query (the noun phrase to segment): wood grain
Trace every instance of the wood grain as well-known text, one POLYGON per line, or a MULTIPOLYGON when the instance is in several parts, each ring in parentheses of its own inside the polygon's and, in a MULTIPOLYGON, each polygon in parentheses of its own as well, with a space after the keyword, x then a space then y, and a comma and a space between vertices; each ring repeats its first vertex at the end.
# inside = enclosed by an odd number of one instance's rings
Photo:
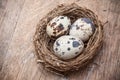
POLYGON ((0 80, 120 80, 120 28, 120 22, 119 24, 120 18, 120 1, 118 0, 0 0, 0 80), (36 25, 40 19, 44 16, 51 10, 60 4, 69 4, 73 3, 74 2, 83 7, 87 7, 87 8, 92 10, 93 11, 98 15, 100 20, 104 23, 107 21, 109 22, 104 26, 104 43, 102 48, 98 53, 98 54, 92 62, 83 69, 79 70, 78 72, 74 72, 67 76, 62 76, 51 73, 44 70, 44 68, 36 63, 36 58, 33 43, 33 36, 35 32, 36 26, 36 25))

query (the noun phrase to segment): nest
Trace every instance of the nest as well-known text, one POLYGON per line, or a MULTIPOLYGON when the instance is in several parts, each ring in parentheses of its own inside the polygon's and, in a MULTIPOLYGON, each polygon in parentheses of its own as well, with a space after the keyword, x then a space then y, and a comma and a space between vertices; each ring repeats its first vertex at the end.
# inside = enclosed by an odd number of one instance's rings
POLYGON ((86 8, 81 7, 76 4, 72 4, 70 5, 60 5, 58 6, 47 14, 44 18, 41 19, 37 26, 36 32, 34 38, 34 42, 36 53, 38 58, 38 62, 42 63, 46 69, 52 71, 60 73, 66 73, 70 71, 74 71, 79 69, 80 68, 84 66, 92 60, 95 55, 96 55, 98 50, 101 46, 102 41, 103 37, 103 26, 99 20, 98 19, 97 15, 96 15, 90 10, 86 8), (90 38, 85 44, 85 48, 81 54, 75 58, 70 60, 65 61, 60 59, 53 54, 53 46, 54 40, 50 39, 46 32, 46 28, 47 24, 55 17, 60 15, 67 16, 71 19, 72 23, 79 18, 85 17, 89 18, 93 21, 95 26, 96 26, 96 29, 94 33, 90 38))

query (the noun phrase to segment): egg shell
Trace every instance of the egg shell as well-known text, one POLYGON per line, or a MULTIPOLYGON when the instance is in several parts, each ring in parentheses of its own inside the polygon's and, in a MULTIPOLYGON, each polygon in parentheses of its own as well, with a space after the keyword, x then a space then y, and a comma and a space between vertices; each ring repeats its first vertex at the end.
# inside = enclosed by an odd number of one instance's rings
POLYGON ((92 21, 93 20, 91 20, 88 18, 80 18, 74 22, 71 26, 71 28, 69 34, 77 37, 83 41, 87 41, 90 37, 95 31, 95 27, 92 21))
POLYGON ((58 57, 64 60, 71 59, 77 56, 83 51, 84 47, 84 44, 81 39, 80 41, 77 37, 68 35, 64 35, 64 36, 59 37, 55 42, 53 46, 54 54, 58 57))
POLYGON ((70 19, 66 16, 60 16, 53 18, 48 24, 46 30, 47 34, 51 37, 58 37, 62 35, 67 34, 69 27, 71 24, 71 23, 70 19))

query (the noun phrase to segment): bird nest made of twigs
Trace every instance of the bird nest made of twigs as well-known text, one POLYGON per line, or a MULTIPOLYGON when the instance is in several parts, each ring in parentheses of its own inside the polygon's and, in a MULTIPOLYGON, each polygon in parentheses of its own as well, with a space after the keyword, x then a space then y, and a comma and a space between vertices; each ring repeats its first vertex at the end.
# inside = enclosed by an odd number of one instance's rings
POLYGON ((35 50, 38 58, 38 62, 42 63, 47 70, 63 73, 66 73, 70 71, 74 71, 77 70, 85 65, 89 62, 90 62, 92 58, 96 55, 98 50, 101 46, 101 45, 103 38, 103 26, 99 20, 98 19, 97 15, 92 11, 86 8, 81 7, 76 4, 72 4, 70 5, 60 5, 58 6, 47 14, 47 15, 40 20, 37 26, 36 32, 35 33, 34 40, 35 50), (61 15, 67 16, 71 19, 72 23, 79 18, 85 17, 89 18, 93 21, 96 28, 94 33, 90 38, 85 44, 85 47, 83 51, 80 55, 73 59, 69 60, 62 60, 54 55, 53 52, 54 54, 53 48, 54 40, 51 40, 49 36, 47 35, 46 30, 47 24, 55 17, 61 15))

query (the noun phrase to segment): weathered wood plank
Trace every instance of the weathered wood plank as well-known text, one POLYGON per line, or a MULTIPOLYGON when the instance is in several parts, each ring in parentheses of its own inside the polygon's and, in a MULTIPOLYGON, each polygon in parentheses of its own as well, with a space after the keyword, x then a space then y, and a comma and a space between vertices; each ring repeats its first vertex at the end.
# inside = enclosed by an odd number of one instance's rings
POLYGON ((0 5, 4 6, 4 8, 0 7, 0 58, 0 80, 81 80, 119 80, 120 78, 120 42, 119 44, 120 38, 120 22, 119 24, 120 18, 120 1, 118 0, 68 0, 50 0, 52 1, 46 0, 7 0, 1 0, 0 5), (98 15, 99 15, 99 19, 103 22, 109 21, 108 22, 104 27, 104 43, 102 48, 99 53, 95 58, 93 62, 89 64, 86 68, 77 72, 71 73, 70 75, 66 76, 62 76, 51 73, 44 70, 44 68, 36 63, 36 58, 33 43, 33 37, 36 27, 36 25, 41 18, 58 5, 64 3, 64 4, 68 4, 72 3, 75 2, 81 6, 86 7, 92 10, 98 15))
POLYGON ((2 0, 0 3, 1 4, 0 11, 0 73, 1 77, 0 75, 0 80, 2 80, 3 76, 7 74, 4 74, 3 67, 2 67, 4 63, 5 59, 6 54, 7 56, 7 50, 8 52, 9 45, 11 42, 12 37, 14 33, 16 26, 16 25, 18 21, 19 16, 22 9, 21 5, 22 6, 24 2, 24 0, 17 0, 19 1, 12 0, 8 2, 6 0, 2 0))
POLYGON ((7 0, 0 0, 0 24, 1 24, 4 18, 6 11, 5 13, 7 2, 7 0))

